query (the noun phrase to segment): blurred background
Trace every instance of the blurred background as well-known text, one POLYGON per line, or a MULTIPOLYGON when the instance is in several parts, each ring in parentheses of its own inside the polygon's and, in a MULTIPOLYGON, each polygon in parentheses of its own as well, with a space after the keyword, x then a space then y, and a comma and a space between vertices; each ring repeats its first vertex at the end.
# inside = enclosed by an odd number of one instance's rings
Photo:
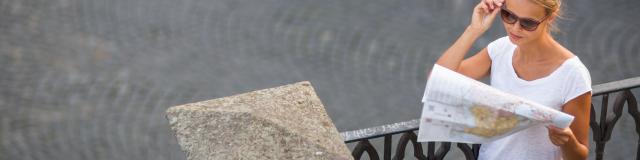
MULTIPOLYGON (((211 99, 307 80, 312 83, 333 121, 341 132, 419 118, 422 107, 420 101, 426 80, 425 75, 439 56, 462 32, 468 23, 475 0, 183 0, 0 0, 0 159, 185 159, 164 116, 164 111, 171 106, 211 99)), ((640 76, 640 20, 640 0, 581 0, 564 2, 566 18, 559 23, 561 33, 556 34, 557 40, 578 55, 590 70, 594 84, 640 76)), ((623 116, 606 148, 606 157, 616 159, 635 155, 637 135, 630 116, 623 116)), ((493 28, 477 41, 470 55, 485 47, 489 42, 506 35, 500 19, 495 19, 493 28)))

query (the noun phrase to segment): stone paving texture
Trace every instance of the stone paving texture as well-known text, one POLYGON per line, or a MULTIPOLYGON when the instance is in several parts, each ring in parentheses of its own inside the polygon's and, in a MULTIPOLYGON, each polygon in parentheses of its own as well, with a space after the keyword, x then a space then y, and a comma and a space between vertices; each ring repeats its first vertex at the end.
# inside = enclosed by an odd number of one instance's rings
POLYGON ((226 97, 172 107, 167 110, 167 117, 182 149, 186 152, 187 158, 191 160, 212 159, 321 159, 334 160, 341 159, 345 160, 353 159, 343 139, 327 114, 321 101, 317 96, 310 82, 300 82, 298 83, 226 97))
MULTIPOLYGON (((420 116, 420 99, 426 80, 425 73, 440 55, 460 34, 468 23, 472 7, 477 2, 466 0, 228 0, 0 0, 0 159, 59 159, 63 160, 96 159, 185 159, 164 117, 164 111, 171 106, 217 98, 307 80, 313 84, 329 115, 340 132, 410 120, 420 116)), ((594 84, 640 76, 640 20, 640 0, 565 0, 566 19, 561 21, 557 39, 581 58, 590 70, 594 84)), ((628 116, 622 116, 605 151, 608 159, 625 159, 636 152, 630 146, 637 146, 634 125, 628 116)), ((494 39, 505 35, 502 25, 498 19, 494 25, 471 50, 478 51, 494 39)), ((457 159, 453 154, 447 159, 457 159)))

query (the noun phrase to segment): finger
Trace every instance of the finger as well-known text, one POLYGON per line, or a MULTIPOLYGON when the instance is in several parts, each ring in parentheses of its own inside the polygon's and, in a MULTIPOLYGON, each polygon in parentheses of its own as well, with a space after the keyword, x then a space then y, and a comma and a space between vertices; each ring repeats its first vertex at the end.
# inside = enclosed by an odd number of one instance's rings
POLYGON ((475 10, 479 9, 484 5, 485 5, 482 1, 481 3, 477 3, 479 4, 475 6, 474 9, 475 10))
POLYGON ((498 9, 494 9, 493 12, 492 11, 490 15, 489 15, 491 19, 495 18, 495 16, 496 16, 499 11, 500 13, 500 10, 498 9))
POLYGON ((571 137, 572 136, 564 132, 550 132, 549 135, 549 137, 552 137, 559 140, 563 142, 568 142, 570 139, 571 137))
POLYGON ((560 137, 556 135, 550 134, 549 137, 551 139, 553 139, 557 141, 561 140, 561 137, 560 137))
POLYGON ((548 134, 550 138, 555 137, 556 137, 556 133, 552 131, 553 130, 547 127, 548 129, 548 134))
POLYGON ((550 138, 552 139, 552 143, 555 145, 560 146, 564 145, 566 142, 567 141, 563 141, 561 138, 555 137, 554 138, 550 138))
POLYGON ((557 146, 559 146, 559 144, 558 140, 554 138, 550 138, 551 143, 557 146))
POLYGON ((549 126, 545 126, 548 130, 548 134, 551 136, 555 135, 556 134, 557 134, 555 130, 549 126))
POLYGON ((550 126, 550 130, 555 134, 561 137, 565 137, 567 138, 571 137, 573 133, 571 131, 569 128, 559 128, 554 126, 550 126))
POLYGON ((484 12, 480 12, 484 14, 485 13, 489 13, 489 9, 488 9, 486 4, 484 4, 480 6, 480 9, 484 12))
POLYGON ((550 130, 548 131, 550 131, 556 134, 562 133, 562 129, 556 127, 552 125, 550 125, 546 127, 550 130))
POLYGON ((489 0, 482 0, 482 2, 485 6, 489 7, 490 3, 489 4, 489 0))
MULTIPOLYGON (((492 4, 494 3, 490 2, 492 0, 484 0, 484 2, 487 7, 487 8, 492 9, 493 9, 492 4)), ((489 13, 488 11, 487 13, 489 13)))
POLYGON ((499 11, 499 9, 494 9, 494 10, 486 15, 486 19, 483 20, 483 24, 489 25, 492 24, 496 16, 499 11))
POLYGON ((550 135, 549 138, 550 140, 554 145, 561 146, 567 143, 570 140, 567 137, 559 136, 550 135))
POLYGON ((560 139, 563 135, 560 133, 551 128, 548 129, 548 134, 550 138, 555 139, 560 139))
POLYGON ((493 1, 495 5, 495 6, 500 7, 502 6, 502 1, 500 0, 493 0, 493 1))

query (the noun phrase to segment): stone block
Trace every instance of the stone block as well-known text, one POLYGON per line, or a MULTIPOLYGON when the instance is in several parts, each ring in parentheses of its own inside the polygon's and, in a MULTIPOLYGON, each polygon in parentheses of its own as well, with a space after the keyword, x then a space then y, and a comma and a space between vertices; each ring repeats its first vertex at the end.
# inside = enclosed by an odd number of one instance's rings
POLYGON ((349 151, 339 133, 327 114, 321 102, 310 83, 305 81, 293 84, 226 97, 172 107, 166 111, 166 115, 181 147, 189 160, 214 159, 352 159, 349 151))

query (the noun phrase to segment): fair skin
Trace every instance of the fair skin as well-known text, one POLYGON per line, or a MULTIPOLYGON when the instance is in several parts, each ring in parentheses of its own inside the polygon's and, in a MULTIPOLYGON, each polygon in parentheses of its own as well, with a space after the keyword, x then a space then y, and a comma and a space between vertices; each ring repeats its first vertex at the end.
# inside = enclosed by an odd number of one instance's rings
MULTIPOLYGON (((519 21, 514 24, 509 24, 502 21, 511 42, 517 45, 512 64, 519 78, 530 81, 548 76, 566 60, 575 55, 552 38, 549 32, 550 26, 557 17, 552 13, 548 17, 543 7, 529 0, 482 0, 474 9, 471 22, 462 35, 456 40, 452 46, 443 53, 436 63, 442 66, 458 72, 473 79, 482 79, 490 74, 491 61, 486 48, 465 60, 464 57, 474 43, 485 31, 489 29, 494 19, 499 16, 502 5, 519 17, 531 18, 542 22, 533 32, 522 29, 519 21)), ((574 122, 567 128, 559 128, 552 126, 548 127, 549 140, 555 145, 560 147, 564 159, 570 160, 579 159, 586 159, 588 155, 588 145, 589 123, 591 96, 590 91, 571 100, 562 106, 564 112, 574 116, 574 122)))

